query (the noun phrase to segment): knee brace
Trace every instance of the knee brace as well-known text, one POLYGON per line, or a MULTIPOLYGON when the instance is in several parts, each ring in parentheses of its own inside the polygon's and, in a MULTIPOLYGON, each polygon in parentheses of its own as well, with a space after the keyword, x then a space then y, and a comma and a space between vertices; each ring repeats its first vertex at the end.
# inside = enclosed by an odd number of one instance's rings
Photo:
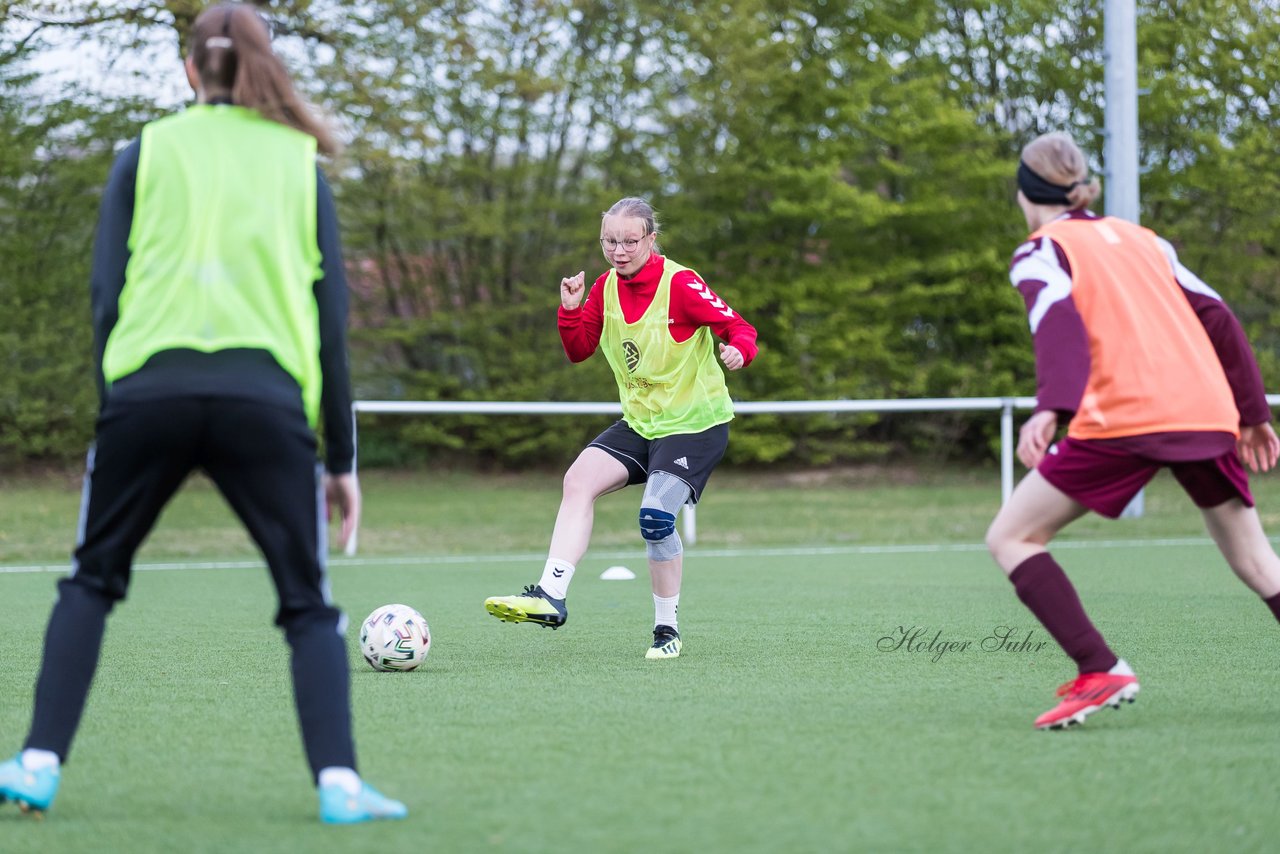
POLYGON ((642 507, 639 516, 641 534, 645 538, 648 557, 656 561, 671 561, 683 553, 683 545, 675 525, 675 515, 661 509, 650 507, 642 507))
POLYGON ((682 554, 683 546, 675 525, 676 515, 692 493, 689 486, 682 480, 664 472, 655 472, 647 483, 639 514, 639 521, 641 533, 645 540, 649 558, 660 561, 672 560, 682 554))
POLYGON ((639 523, 642 536, 648 542, 661 542, 676 533, 675 524, 675 515, 660 508, 641 506, 639 516, 639 523))

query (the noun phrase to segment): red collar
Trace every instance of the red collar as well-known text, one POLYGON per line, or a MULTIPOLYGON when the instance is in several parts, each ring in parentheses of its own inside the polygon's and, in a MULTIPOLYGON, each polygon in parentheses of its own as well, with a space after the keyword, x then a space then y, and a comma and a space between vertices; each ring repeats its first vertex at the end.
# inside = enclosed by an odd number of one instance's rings
POLYGON ((619 275, 619 281, 630 287, 639 287, 655 285, 660 281, 663 269, 664 257, 656 253, 652 253, 646 263, 633 277, 625 278, 619 275))

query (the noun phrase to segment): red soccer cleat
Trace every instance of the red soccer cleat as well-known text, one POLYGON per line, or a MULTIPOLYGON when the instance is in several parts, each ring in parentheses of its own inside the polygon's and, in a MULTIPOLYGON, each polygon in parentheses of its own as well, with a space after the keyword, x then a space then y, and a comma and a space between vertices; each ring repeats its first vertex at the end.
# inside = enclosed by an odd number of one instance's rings
POLYGON ((1122 701, 1133 702, 1140 689, 1136 676, 1122 658, 1110 671, 1082 674, 1074 680, 1059 687, 1057 695, 1064 698, 1056 707, 1038 717, 1034 724, 1037 729, 1051 729, 1066 728, 1074 724, 1082 724, 1087 716, 1107 705, 1118 709, 1122 701))

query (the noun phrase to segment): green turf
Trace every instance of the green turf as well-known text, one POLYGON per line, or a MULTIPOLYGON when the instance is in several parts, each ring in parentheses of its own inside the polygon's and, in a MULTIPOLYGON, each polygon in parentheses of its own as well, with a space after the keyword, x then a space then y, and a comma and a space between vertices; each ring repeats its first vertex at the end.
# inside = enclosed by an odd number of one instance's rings
MULTIPOLYGON (((705 547, 756 548, 799 544, 979 543, 1000 501, 999 474, 993 469, 927 472, 881 468, 821 473, 758 475, 717 471, 697 512, 699 543, 705 547)), ((366 507, 360 540, 363 553, 377 555, 544 553, 559 500, 560 473, 490 477, 451 473, 389 474, 375 471, 362 475, 366 507)), ((0 483, 0 564, 66 562, 80 501, 78 478, 66 476, 56 479, 10 479, 0 483)), ((143 561, 216 557, 253 559, 257 553, 210 484, 198 476, 189 482, 170 505, 138 558, 143 561)), ((1117 523, 1089 516, 1074 524, 1064 536, 1069 539, 1205 536, 1199 515, 1168 474, 1161 474, 1146 492, 1146 517, 1117 523)), ((640 491, 632 488, 598 500, 593 548, 633 554, 638 546, 635 523, 640 491)), ((1263 477, 1253 483, 1267 530, 1280 533, 1280 477, 1263 477)))
MULTIPOLYGON (((55 810, 41 823, 0 806, 0 852, 583 851, 1269 851, 1278 835, 1280 663, 1276 622, 1202 540, 1160 545, 1161 538, 1198 538, 1196 520, 1166 485, 1151 488, 1145 520, 1083 523, 1059 552, 1101 628, 1142 677, 1138 703, 1098 714, 1077 731, 1041 734, 1029 725, 1072 669, 1057 650, 986 652, 979 643, 1001 625, 1046 641, 979 545, 991 502, 986 483, 967 475, 898 483, 758 483, 730 478, 699 519, 702 543, 691 549, 681 611, 686 654, 674 662, 643 660, 652 612, 629 492, 602 500, 600 540, 573 583, 569 626, 557 632, 499 623, 483 613, 482 599, 535 580, 537 568, 522 552, 536 549, 556 496, 537 480, 453 478, 444 497, 428 478, 368 478, 370 522, 360 563, 334 561, 334 595, 355 619, 387 601, 404 601, 422 610, 433 629, 433 650, 423 670, 408 674, 375 674, 351 647, 357 737, 365 775, 411 808, 405 823, 329 829, 317 824, 288 690, 286 647, 270 624, 273 602, 265 571, 254 567, 137 572, 130 599, 112 617, 98 679, 55 810), (880 650, 902 627, 972 645, 943 654, 880 650), (841 525, 809 528, 788 547, 768 523, 826 512, 841 525), (637 582, 600 582, 599 570, 621 561, 642 572, 637 582), (410 532, 413 518, 431 532, 469 524, 472 532, 448 531, 439 549, 410 532), (520 518, 509 541, 492 537, 502 513, 520 518), (887 554, 863 547, 895 543, 908 547, 887 554)), ((40 636, 53 596, 54 572, 0 572, 0 749, 15 749, 27 725, 40 636)), ((200 559, 249 556, 208 491, 189 490, 165 522, 198 533, 200 559)), ((37 505, 42 494, 63 513, 65 485, 31 484, 5 490, 8 505, 37 505)), ((29 523, 32 542, 56 542, 54 518, 29 523)), ((47 557, 41 545, 9 564, 47 557)))

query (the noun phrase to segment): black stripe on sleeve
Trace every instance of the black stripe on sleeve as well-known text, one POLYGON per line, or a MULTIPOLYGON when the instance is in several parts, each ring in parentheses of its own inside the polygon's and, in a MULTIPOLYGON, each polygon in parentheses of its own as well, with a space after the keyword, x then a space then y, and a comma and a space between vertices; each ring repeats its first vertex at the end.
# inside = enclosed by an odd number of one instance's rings
POLYGON ((330 473, 339 474, 351 471, 354 457, 350 380, 346 341, 348 310, 348 295, 336 209, 331 190, 317 166, 317 238, 322 257, 321 277, 313 286, 319 314, 320 358, 323 379, 322 396, 322 413, 326 450, 326 468, 330 473))
POLYGON ((90 280, 92 319, 94 335, 95 375, 101 406, 106 403, 106 386, 102 368, 102 363, 106 342, 118 319, 119 298, 125 283, 125 274, 130 255, 128 243, 134 209, 136 180, 141 140, 134 140, 116 157, 103 193, 94 247, 90 280))

